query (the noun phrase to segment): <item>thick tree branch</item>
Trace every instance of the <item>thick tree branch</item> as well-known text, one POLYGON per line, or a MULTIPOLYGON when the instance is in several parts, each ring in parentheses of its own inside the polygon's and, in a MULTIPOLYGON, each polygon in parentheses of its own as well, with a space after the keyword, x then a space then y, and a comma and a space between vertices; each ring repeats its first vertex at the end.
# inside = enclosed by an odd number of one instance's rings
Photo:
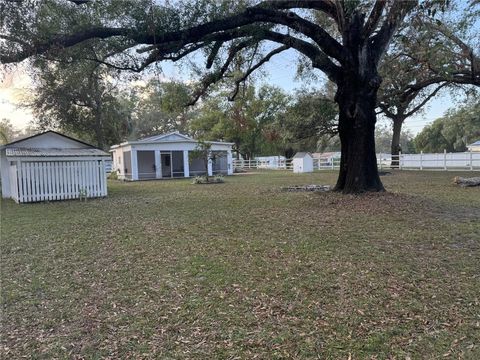
POLYGON ((377 0, 374 6, 364 27, 363 34, 363 38, 366 39, 373 33, 379 22, 387 2, 386 0, 377 0))
POLYGON ((321 11, 333 18, 337 18, 337 9, 335 5, 332 1, 328 0, 321 0, 323 1, 315 0, 272 0, 268 1, 264 1, 262 6, 271 8, 280 9, 291 9, 295 8, 304 9, 312 9, 316 10, 321 11))
POLYGON ((203 41, 204 37, 220 32, 231 30, 256 23, 263 22, 286 26, 313 39, 326 54, 335 58, 340 62, 345 58, 342 46, 321 27, 291 12, 285 12, 266 8, 266 3, 260 3, 259 5, 248 8, 242 13, 178 31, 154 34, 135 31, 125 28, 108 28, 96 27, 73 34, 57 36, 43 43, 35 43, 30 47, 14 54, 0 54, 0 59, 2 63, 18 62, 30 56, 44 53, 52 49, 70 47, 91 39, 103 39, 120 36, 138 43, 159 45, 178 42, 184 45, 203 41))
MULTIPOLYGON (((334 83, 338 79, 340 68, 336 65, 323 53, 314 45, 308 42, 290 35, 283 34, 266 29, 256 28, 254 32, 250 27, 244 27, 214 34, 204 38, 204 42, 209 42, 220 41, 224 42, 239 38, 250 36, 258 42, 262 40, 267 40, 288 46, 296 50, 309 58, 312 62, 312 66, 324 72, 334 83)), ((173 48, 181 48, 184 46, 180 43, 176 43, 169 50, 173 48)))
POLYGON ((394 0, 390 10, 379 31, 372 39, 370 46, 370 50, 373 55, 372 60, 377 64, 387 48, 390 42, 392 37, 407 14, 411 10, 416 6, 417 2, 416 0, 394 0))
POLYGON ((334 82, 338 81, 340 70, 340 68, 336 65, 323 53, 315 46, 305 41, 292 36, 278 33, 271 31, 265 31, 262 35, 262 37, 268 40, 290 46, 309 58, 312 62, 312 66, 322 71, 334 82))
POLYGON ((384 103, 379 101, 378 106, 381 110, 380 112, 376 113, 377 115, 383 113, 388 117, 392 119, 396 117, 396 114, 389 110, 389 104, 384 103))
POLYGON ((206 68, 209 69, 210 69, 217 55, 223 44, 223 42, 222 41, 218 41, 216 42, 215 42, 208 58, 207 57, 206 68))
MULTIPOLYGON (((127 36, 129 31, 123 28, 112 28, 94 27, 75 34, 61 35, 42 43, 34 43, 31 47, 24 46, 23 50, 17 53, 11 54, 0 54, 0 63, 5 64, 10 63, 19 62, 31 56, 42 54, 50 50, 58 48, 65 48, 73 46, 88 40, 96 38, 99 39, 105 39, 118 36, 127 36)), ((0 37, 6 39, 7 37, 1 34, 0 37)), ((20 40, 15 41, 20 43, 20 40)))
POLYGON ((195 104, 200 98, 207 91, 210 86, 219 81, 223 78, 230 65, 233 61, 236 55, 241 51, 246 48, 251 46, 257 42, 257 40, 253 38, 254 39, 248 39, 239 43, 231 48, 228 56, 225 62, 221 68, 217 71, 206 75, 201 82, 201 86, 196 90, 191 101, 186 106, 191 106, 195 104))
POLYGON ((418 111, 430 100, 443 88, 448 85, 446 84, 448 83, 443 83, 436 87, 434 91, 432 92, 421 102, 411 110, 405 114, 405 117, 409 117, 411 116, 418 111))
MULTIPOLYGON (((466 60, 470 61, 470 67, 471 77, 474 82, 476 77, 480 75, 480 59, 475 53, 473 49, 444 25, 431 22, 432 21, 423 20, 423 24, 427 27, 444 35, 448 39, 458 46, 461 50, 461 57, 466 60)), ((478 79, 476 81, 477 86, 479 84, 478 79)))
POLYGON ((286 13, 260 7, 256 7, 249 10, 264 20, 265 21, 286 26, 301 33, 315 41, 315 42, 322 50, 325 54, 336 59, 340 62, 344 61, 346 57, 345 52, 341 44, 331 36, 321 27, 304 19, 292 12, 286 13))
POLYGON ((243 74, 241 78, 237 79, 235 82, 235 87, 234 91, 230 97, 229 98, 230 101, 233 101, 238 93, 240 84, 246 80, 252 73, 270 60, 273 56, 278 54, 290 48, 289 47, 288 45, 284 45, 277 48, 270 52, 264 57, 256 64, 250 68, 243 74))

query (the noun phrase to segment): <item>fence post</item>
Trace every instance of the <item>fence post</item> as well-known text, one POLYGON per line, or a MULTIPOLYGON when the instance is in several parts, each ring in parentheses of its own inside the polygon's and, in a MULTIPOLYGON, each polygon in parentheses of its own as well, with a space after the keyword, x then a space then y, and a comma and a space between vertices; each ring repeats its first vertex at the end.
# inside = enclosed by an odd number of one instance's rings
POLYGON ((401 162, 402 153, 403 152, 399 151, 398 156, 399 170, 402 170, 402 160, 401 162))
POLYGON ((447 152, 445 148, 444 150, 444 169, 446 172, 447 168, 447 152))
POLYGON ((420 170, 423 170, 423 161, 422 163, 423 157, 423 151, 421 151, 420 156, 420 170))
POLYGON ((334 161, 335 161, 333 156, 331 159, 331 169, 334 170, 334 161))
POLYGON ((470 162, 470 170, 473 170, 473 160, 472 151, 469 152, 470 162))

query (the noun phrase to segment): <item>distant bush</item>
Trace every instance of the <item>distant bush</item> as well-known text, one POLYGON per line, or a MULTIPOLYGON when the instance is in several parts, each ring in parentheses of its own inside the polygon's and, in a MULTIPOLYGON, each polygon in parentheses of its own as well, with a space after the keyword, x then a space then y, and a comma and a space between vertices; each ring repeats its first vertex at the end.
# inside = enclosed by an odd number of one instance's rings
POLYGON ((201 176, 196 176, 193 180, 193 182, 191 183, 196 184, 201 184, 205 182, 205 178, 201 176))
POLYGON ((113 180, 118 180, 118 174, 116 170, 114 170, 108 175, 108 179, 113 180))
POLYGON ((219 174, 220 175, 215 175, 213 179, 213 182, 218 183, 224 183, 225 181, 224 176, 219 174))
POLYGON ((219 175, 215 175, 214 177, 210 177, 208 178, 204 176, 197 176, 193 179, 192 184, 206 184, 223 183, 225 182, 224 177, 225 176, 219 175))

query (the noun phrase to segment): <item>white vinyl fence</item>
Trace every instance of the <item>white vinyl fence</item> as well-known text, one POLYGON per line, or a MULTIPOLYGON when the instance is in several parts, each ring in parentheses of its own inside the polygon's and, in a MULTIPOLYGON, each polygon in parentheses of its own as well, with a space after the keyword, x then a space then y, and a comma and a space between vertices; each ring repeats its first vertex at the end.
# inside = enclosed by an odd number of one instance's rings
MULTIPOLYGON (((410 154, 400 154, 392 159, 397 160, 399 169, 406 170, 442 170, 446 171, 463 170, 468 170, 472 171, 476 170, 480 170, 480 152, 447 153, 446 151, 442 153, 430 153, 410 154)), ((377 157, 378 165, 380 169, 391 167, 392 156, 389 154, 378 154, 377 157)))
POLYGON ((259 160, 253 159, 254 160, 233 159, 233 169, 262 169, 285 170, 293 170, 293 165, 291 159, 279 160, 273 163, 265 160, 259 160))
POLYGON ((18 203, 57 200, 73 199, 81 197, 103 197, 107 195, 107 189, 105 167, 102 160, 87 160, 85 161, 20 161, 10 166, 10 181, 12 193, 12 198, 18 203))
MULTIPOLYGON (((440 153, 400 154, 393 159, 399 163, 393 167, 403 170, 442 170, 446 171, 461 170, 480 171, 480 153, 476 152, 452 153, 445 153, 440 153)), ((245 169, 260 168, 280 170, 292 170, 291 158, 273 165, 257 160, 233 160, 234 169, 245 169)), ((335 170, 340 168, 340 158, 322 158, 320 159, 314 159, 314 170, 335 170)), ((392 168, 392 157, 390 154, 377 154, 377 163, 380 170, 392 168)))

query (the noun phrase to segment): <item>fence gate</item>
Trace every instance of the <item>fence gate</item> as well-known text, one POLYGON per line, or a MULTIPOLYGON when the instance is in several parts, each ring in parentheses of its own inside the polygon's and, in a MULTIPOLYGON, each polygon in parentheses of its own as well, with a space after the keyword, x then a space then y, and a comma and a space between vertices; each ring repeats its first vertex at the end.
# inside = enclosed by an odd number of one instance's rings
POLYGON ((86 160, 82 161, 20 161, 15 164, 10 166, 10 174, 12 197, 15 201, 20 203, 56 200, 62 200, 79 198, 80 196, 91 197, 102 197, 107 195, 106 176, 104 164, 102 160, 86 160))

